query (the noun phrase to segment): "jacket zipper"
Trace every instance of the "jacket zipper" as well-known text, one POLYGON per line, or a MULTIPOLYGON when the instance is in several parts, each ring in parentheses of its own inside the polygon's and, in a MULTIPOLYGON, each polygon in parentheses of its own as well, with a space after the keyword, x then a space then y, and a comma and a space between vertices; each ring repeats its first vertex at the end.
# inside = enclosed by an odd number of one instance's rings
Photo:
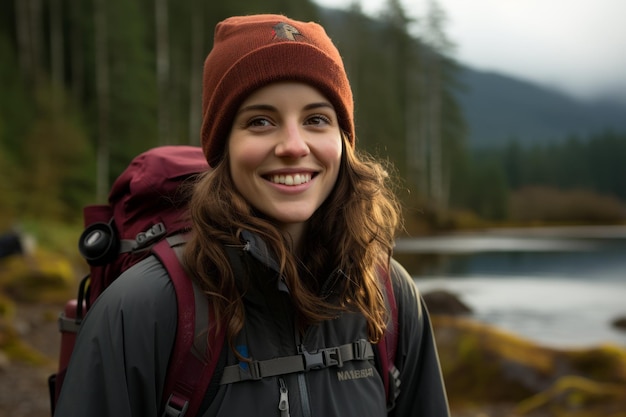
MULTIPOLYGON (((296 375, 300 397, 300 401, 302 409, 302 413, 303 417, 311 417, 312 415, 311 407, 309 399, 308 386, 305 374, 301 372, 296 375)), ((295 328, 295 338, 296 346, 298 346, 298 352, 301 353, 301 348, 303 345, 303 338, 300 337, 299 331, 295 328)))
MULTIPOLYGON (((302 410, 302 417, 311 417, 312 415, 308 392, 308 385, 304 373, 298 373, 296 377, 298 385, 298 390, 300 397, 300 402, 302 410)), ((302 340, 297 325, 294 320, 293 326, 294 330, 294 339, 298 352, 300 352, 300 347, 302 344, 302 340)), ((287 392, 287 388, 284 382, 283 378, 279 378, 281 385, 281 399, 282 397, 282 389, 284 384, 285 394, 287 392)), ((286 414, 282 414, 286 411, 281 410, 279 402, 279 408, 281 412, 281 417, 285 416, 289 416, 289 410, 287 406, 286 414)), ((281 280, 286 287, 286 283, 283 277, 280 277, 281 280)), ((291 309, 287 306, 287 312, 291 309)))
POLYGON ((306 417, 311 417, 312 414, 309 400, 307 383, 305 377, 305 373, 298 373, 297 376, 301 400, 303 416, 306 417))
POLYGON ((287 387, 283 378, 281 377, 279 380, 280 387, 279 388, 279 399, 278 408, 280 412, 280 417, 290 417, 289 406, 288 391, 287 387))

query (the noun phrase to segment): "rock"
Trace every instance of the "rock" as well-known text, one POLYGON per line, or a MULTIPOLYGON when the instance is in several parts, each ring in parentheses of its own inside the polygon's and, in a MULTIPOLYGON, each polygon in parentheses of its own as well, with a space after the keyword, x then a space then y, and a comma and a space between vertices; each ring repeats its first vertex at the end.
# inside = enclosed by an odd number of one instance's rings
POLYGON ((471 308, 461 301, 457 295, 445 290, 434 290, 423 293, 423 297, 428 309, 429 313, 433 314, 450 315, 460 315, 471 314, 472 312, 471 308))
POLYGON ((10 362, 10 360, 7 354, 4 352, 0 350, 0 372, 4 372, 5 371, 9 368, 10 362))
POLYGON ((626 331, 626 317, 619 317, 615 319, 612 322, 613 327, 623 331, 626 331))

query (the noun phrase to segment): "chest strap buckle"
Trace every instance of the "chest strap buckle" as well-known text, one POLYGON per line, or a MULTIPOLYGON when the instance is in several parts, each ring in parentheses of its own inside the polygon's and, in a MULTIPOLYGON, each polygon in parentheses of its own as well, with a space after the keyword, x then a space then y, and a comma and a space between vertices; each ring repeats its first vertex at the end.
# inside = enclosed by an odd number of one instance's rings
POLYGON ((314 353, 311 353, 305 350, 302 345, 300 349, 302 357, 305 371, 317 370, 332 366, 343 367, 343 362, 340 350, 336 347, 332 348, 322 349, 314 353))

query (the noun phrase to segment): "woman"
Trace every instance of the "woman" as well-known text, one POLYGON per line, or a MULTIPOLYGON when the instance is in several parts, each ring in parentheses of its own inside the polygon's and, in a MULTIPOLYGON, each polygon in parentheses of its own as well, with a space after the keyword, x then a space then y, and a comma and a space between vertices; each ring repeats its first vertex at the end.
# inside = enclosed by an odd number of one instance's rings
MULTIPOLYGON (((351 89, 338 51, 319 24, 295 21, 277 14, 227 18, 216 27, 214 46, 204 65, 202 147, 212 169, 200 178, 194 188, 190 209, 193 229, 183 257, 185 267, 208 298, 217 325, 224 327, 226 335, 221 384, 209 393, 199 415, 206 416, 449 416, 447 402, 428 314, 408 273, 390 255, 400 218, 398 204, 386 183, 388 176, 380 164, 356 152, 351 89), (372 356, 305 372, 288 372, 254 380, 243 378, 255 362, 295 356, 363 341, 368 346, 381 340, 392 325, 380 267, 390 270, 398 312, 398 344, 395 361, 402 387, 389 413, 381 375, 372 356)), ((95 304, 83 324, 57 409, 56 416, 160 416, 164 382, 176 327, 176 298, 164 268, 153 258, 146 259, 117 279, 95 304)))

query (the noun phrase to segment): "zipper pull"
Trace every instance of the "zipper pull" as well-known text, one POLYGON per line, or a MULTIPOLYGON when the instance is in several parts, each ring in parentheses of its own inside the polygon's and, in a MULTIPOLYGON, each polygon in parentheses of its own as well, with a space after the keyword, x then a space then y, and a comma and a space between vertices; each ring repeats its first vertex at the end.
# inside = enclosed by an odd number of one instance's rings
POLYGON ((288 390, 283 378, 279 378, 280 387, 279 390, 280 392, 278 408, 280 412, 280 417, 289 417, 290 415, 289 411, 288 390))

